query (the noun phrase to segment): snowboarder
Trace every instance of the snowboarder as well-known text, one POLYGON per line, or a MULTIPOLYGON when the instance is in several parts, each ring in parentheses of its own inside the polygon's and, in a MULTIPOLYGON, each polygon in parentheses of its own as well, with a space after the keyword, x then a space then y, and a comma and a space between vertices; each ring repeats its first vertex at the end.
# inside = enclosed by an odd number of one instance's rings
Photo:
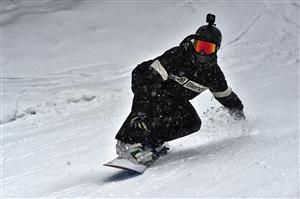
POLYGON ((163 144, 166 142, 197 132, 201 126, 201 121, 195 109, 189 101, 201 93, 208 89, 212 92, 213 96, 225 107, 230 111, 235 119, 245 119, 242 102, 227 84, 224 75, 217 62, 217 53, 221 45, 222 35, 218 28, 216 28, 214 15, 208 14, 206 19, 207 25, 202 26, 193 34, 186 37, 179 45, 167 51, 163 54, 152 60, 146 61, 138 65, 132 72, 132 89, 134 96, 131 112, 120 129, 116 136, 117 141, 116 150, 120 158, 124 158, 136 163, 146 165, 156 160, 161 152, 167 149, 163 144))

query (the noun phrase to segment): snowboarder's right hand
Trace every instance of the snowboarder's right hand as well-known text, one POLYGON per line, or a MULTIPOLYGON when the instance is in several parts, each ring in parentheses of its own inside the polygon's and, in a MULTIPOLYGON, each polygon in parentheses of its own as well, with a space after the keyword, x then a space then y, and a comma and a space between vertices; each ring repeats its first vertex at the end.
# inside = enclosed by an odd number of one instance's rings
POLYGON ((246 119, 246 118, 243 111, 241 110, 234 109, 230 110, 230 112, 231 116, 232 115, 235 120, 242 120, 246 119))
POLYGON ((145 122, 144 121, 145 117, 146 119, 146 115, 144 113, 138 112, 136 116, 131 119, 131 127, 138 128, 143 130, 149 132, 149 131, 145 122))

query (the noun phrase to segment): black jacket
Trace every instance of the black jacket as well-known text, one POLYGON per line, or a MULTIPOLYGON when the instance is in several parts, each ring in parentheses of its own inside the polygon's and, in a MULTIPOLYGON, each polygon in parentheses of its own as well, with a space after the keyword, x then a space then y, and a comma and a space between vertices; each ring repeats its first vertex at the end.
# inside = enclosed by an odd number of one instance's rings
POLYGON ((182 101, 187 101, 192 99, 204 91, 208 89, 212 92, 215 98, 224 106, 232 110, 243 110, 243 104, 236 94, 228 86, 223 73, 217 63, 217 58, 215 54, 212 58, 210 62, 206 64, 199 63, 193 51, 193 47, 188 43, 184 43, 167 51, 162 55, 152 60, 147 61, 140 64, 132 71, 132 90, 135 95, 137 106, 132 107, 139 109, 147 109, 147 104, 158 97, 163 96, 170 96, 182 101))

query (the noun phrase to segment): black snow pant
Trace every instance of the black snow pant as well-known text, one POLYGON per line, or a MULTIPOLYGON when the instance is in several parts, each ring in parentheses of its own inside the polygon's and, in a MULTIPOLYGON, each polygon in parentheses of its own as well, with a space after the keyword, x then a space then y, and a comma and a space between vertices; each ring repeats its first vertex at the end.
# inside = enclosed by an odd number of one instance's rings
POLYGON ((138 97, 135 96, 133 101, 132 110, 120 129, 116 136, 116 139, 123 141, 127 143, 138 143, 149 144, 153 146, 159 146, 165 142, 168 141, 174 140, 178 138, 186 136, 199 130, 201 126, 201 121, 196 111, 190 102, 186 100, 181 101, 174 97, 170 96, 164 96, 158 97, 148 102, 146 110, 139 109, 140 105, 138 97), (143 120, 147 126, 148 132, 139 128, 132 126, 131 123, 132 118, 136 116, 137 111, 141 112, 145 112, 146 117, 143 120))

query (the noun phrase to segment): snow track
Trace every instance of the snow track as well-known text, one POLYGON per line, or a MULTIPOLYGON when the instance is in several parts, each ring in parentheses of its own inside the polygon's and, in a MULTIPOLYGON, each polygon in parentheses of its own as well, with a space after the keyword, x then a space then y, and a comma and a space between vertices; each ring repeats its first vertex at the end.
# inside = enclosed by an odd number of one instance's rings
POLYGON ((182 2, 162 2, 155 4, 151 2, 126 2, 66 1, 62 3, 50 0, 38 2, 28 1, 11 1, 3 0, 1 4, 1 28, 3 28, 3 65, 1 75, 1 198, 14 197, 20 198, 47 197, 207 197, 280 197, 299 198, 299 46, 299 1, 277 2, 215 2, 211 3, 194 1, 182 2), (178 44, 186 35, 195 31, 204 21, 207 11, 217 14, 217 24, 223 32, 224 44, 219 53, 219 63, 227 78, 228 83, 241 98, 245 106, 246 121, 236 122, 230 116, 208 92, 192 101, 202 120, 201 131, 181 139, 170 142, 171 148, 169 155, 162 157, 142 175, 106 168, 101 165, 115 157, 115 142, 114 137, 130 110, 132 95, 130 87, 131 71, 137 63, 155 57, 168 48, 178 44))

